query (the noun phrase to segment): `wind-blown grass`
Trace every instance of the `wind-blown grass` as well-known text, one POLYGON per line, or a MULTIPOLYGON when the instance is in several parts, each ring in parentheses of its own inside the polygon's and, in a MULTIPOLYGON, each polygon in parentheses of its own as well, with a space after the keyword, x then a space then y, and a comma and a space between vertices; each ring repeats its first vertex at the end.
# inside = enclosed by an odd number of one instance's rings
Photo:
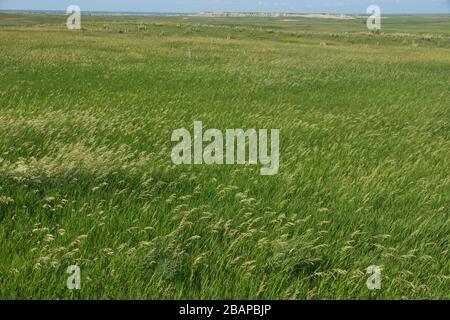
POLYGON ((0 15, 0 298, 27 298, 220 299, 224 298, 259 299, 428 299, 449 298, 450 128, 450 23, 448 17, 389 17, 381 34, 366 33, 362 19, 347 21, 324 21, 311 18, 290 22, 279 19, 232 18, 83 17, 83 31, 65 31, 63 16, 0 15), (184 127, 192 130, 195 119, 210 128, 276 128, 281 130, 281 172, 274 177, 261 176, 256 166, 174 166, 170 160, 172 130, 184 127), (66 287, 66 268, 78 264, 82 272, 82 290, 70 292, 66 287), (382 290, 368 291, 366 268, 374 264, 382 267, 382 290))

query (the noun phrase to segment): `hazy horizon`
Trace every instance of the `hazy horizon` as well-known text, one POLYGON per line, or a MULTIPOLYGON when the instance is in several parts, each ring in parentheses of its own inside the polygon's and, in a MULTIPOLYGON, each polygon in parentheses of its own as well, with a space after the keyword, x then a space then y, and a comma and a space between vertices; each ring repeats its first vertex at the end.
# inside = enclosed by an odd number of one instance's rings
POLYGON ((333 13, 356 14, 365 13, 368 6, 372 4, 379 5, 385 14, 441 14, 448 15, 450 11, 450 0, 381 0, 377 1, 365 0, 342 0, 338 1, 318 0, 288 0, 280 1, 246 0, 158 0, 151 1, 137 0, 128 1, 106 0, 76 0, 69 1, 43 0, 38 2, 27 0, 0 0, 0 10, 33 11, 65 11, 68 6, 72 4, 78 5, 86 12, 107 12, 130 13, 195 13, 207 11, 218 12, 281 12, 304 13, 333 13))

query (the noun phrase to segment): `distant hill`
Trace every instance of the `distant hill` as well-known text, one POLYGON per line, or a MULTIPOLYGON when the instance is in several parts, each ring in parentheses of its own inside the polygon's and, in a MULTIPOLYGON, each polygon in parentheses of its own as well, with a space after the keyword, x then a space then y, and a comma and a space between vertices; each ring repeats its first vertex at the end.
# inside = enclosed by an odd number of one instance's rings
POLYGON ((202 12, 198 14, 198 16, 215 17, 300 17, 313 18, 336 19, 345 19, 343 20, 355 19, 355 17, 350 15, 341 14, 319 13, 314 14, 298 13, 275 13, 253 12, 202 12))

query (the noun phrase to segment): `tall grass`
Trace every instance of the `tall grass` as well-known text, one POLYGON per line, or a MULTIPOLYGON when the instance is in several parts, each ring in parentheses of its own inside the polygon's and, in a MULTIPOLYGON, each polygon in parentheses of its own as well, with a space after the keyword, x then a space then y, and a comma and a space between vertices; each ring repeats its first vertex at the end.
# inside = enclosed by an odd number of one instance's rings
POLYGON ((1 16, 0 46, 0 298, 27 298, 220 299, 224 298, 259 299, 422 299, 449 298, 450 128, 450 62, 448 18, 390 18, 386 32, 376 35, 364 32, 362 20, 339 22, 301 19, 296 23, 270 19, 124 18, 84 17, 82 32, 64 31, 64 17, 24 16, 1 16), (170 157, 172 131, 182 127, 191 128, 196 119, 209 128, 281 128, 281 167, 278 176, 263 177, 256 166, 173 166, 170 157), (66 268, 71 265, 81 266, 82 290, 73 292, 66 288, 66 268), (368 291, 366 268, 372 265, 382 266, 382 290, 368 291), (421 29, 421 19, 435 19, 421 29))

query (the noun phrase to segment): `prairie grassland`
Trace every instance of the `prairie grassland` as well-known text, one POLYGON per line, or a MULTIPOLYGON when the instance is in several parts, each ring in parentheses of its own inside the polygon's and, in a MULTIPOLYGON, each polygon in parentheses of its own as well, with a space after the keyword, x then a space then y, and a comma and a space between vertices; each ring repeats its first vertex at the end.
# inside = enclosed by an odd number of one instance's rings
POLYGON ((366 33, 363 19, 341 21, 238 18, 82 17, 83 31, 65 31, 65 18, 57 16, 0 14, 0 297, 4 299, 118 299, 256 299, 450 299, 449 233, 450 229, 450 23, 449 17, 388 17, 381 34, 366 33), (170 159, 172 131, 185 126, 190 130, 197 119, 210 128, 275 128, 281 130, 281 173, 272 177, 261 176, 256 166, 174 166, 170 159), (66 268, 78 264, 82 271, 82 290, 72 292, 66 288, 66 268), (382 290, 369 291, 366 286, 366 269, 373 264, 382 267, 382 290))

